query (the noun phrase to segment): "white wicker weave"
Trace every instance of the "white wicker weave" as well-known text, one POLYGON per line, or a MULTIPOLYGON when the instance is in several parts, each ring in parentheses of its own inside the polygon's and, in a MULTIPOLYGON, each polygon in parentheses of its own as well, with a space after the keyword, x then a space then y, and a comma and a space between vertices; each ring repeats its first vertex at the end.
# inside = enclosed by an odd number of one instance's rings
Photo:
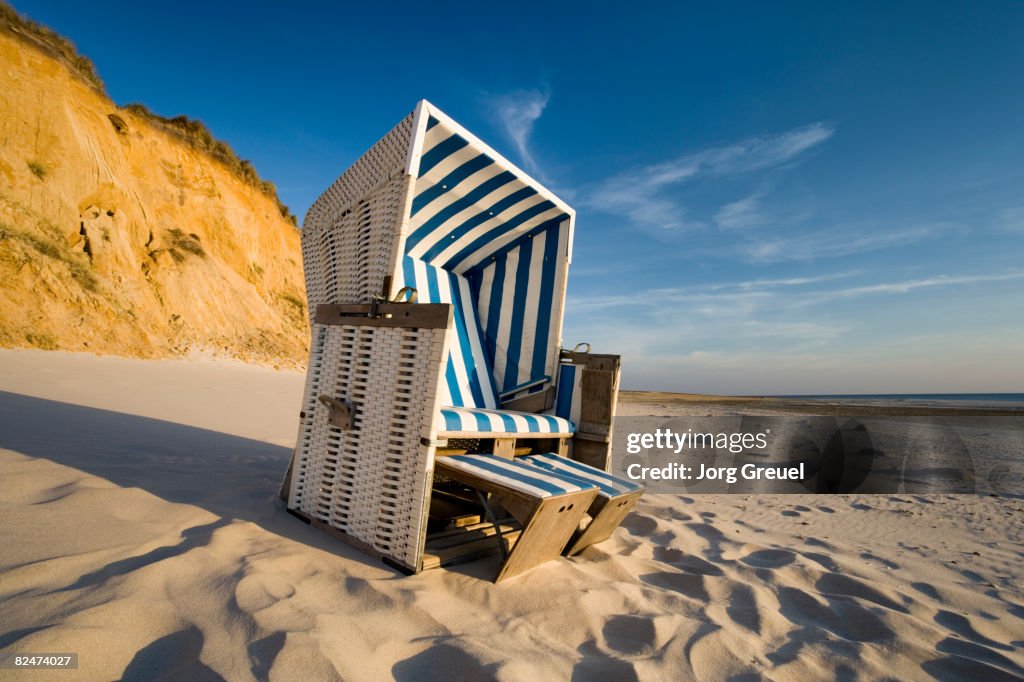
POLYGON ((404 209, 411 193, 412 178, 405 173, 414 115, 410 114, 367 152, 318 198, 308 212, 303 224, 302 247, 310 320, 317 304, 366 302, 383 293, 384 278, 392 274, 403 224, 404 209))
POLYGON ((447 330, 315 324, 302 418, 287 506, 306 517, 320 521, 414 572, 419 569, 434 447, 421 444, 420 434, 436 432, 436 404, 447 330), (328 423, 326 406, 317 399, 319 395, 346 397, 357 405, 354 430, 343 430, 328 423), (374 356, 386 356, 389 362, 372 362, 374 356))

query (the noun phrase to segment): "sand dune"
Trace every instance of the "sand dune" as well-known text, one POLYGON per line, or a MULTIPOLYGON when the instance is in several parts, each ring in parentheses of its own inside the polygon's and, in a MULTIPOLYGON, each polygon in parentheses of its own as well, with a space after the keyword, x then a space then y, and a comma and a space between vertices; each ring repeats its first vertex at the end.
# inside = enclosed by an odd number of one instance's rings
POLYGON ((406 578, 288 516, 275 496, 293 441, 302 375, 227 363, 136 361, 57 353, 2 351, 0 355, 0 593, 0 649, 6 652, 79 652, 78 672, 2 672, 10 679, 507 679, 957 679, 1016 679, 1024 675, 1023 501, 1020 497, 888 495, 882 496, 648 495, 612 539, 571 560, 556 561, 500 586, 483 579, 495 569, 486 561, 406 578))

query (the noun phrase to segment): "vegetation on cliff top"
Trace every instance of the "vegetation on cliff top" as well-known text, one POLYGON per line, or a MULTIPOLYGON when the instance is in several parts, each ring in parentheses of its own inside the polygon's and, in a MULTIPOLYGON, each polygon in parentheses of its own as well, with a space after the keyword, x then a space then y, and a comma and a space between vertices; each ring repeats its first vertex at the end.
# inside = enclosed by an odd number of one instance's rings
MULTIPOLYGON (((198 120, 182 115, 169 118, 158 115, 140 103, 131 103, 122 108, 147 121, 152 127, 173 136, 222 163, 247 183, 255 187, 275 202, 282 216, 295 225, 298 221, 286 205, 280 202, 274 183, 261 179, 250 161, 240 158, 228 144, 215 138, 205 124, 198 120)), ((75 75, 100 94, 109 99, 104 83, 100 78, 92 61, 79 53, 72 42, 48 28, 20 14, 4 0, 0 0, 0 29, 9 32, 27 44, 60 61, 75 75)))

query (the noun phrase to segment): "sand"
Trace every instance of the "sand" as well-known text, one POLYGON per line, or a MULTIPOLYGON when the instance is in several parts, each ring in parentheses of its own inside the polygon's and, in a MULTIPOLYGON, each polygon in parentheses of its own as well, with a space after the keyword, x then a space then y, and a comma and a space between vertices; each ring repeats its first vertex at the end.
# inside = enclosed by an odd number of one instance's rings
MULTIPOLYGON (((406 578, 287 515, 275 495, 293 444, 303 375, 222 362, 144 361, 33 351, 1 351, 0 361, 0 650, 7 652, 78 652, 78 671, 0 671, 2 679, 456 680, 641 679, 1014 679, 1024 676, 1023 499, 1019 496, 959 495, 648 495, 613 538, 572 559, 555 561, 499 586, 485 580, 496 566, 488 560, 406 578)), ((644 414, 643 404, 628 403, 623 412, 644 414)))

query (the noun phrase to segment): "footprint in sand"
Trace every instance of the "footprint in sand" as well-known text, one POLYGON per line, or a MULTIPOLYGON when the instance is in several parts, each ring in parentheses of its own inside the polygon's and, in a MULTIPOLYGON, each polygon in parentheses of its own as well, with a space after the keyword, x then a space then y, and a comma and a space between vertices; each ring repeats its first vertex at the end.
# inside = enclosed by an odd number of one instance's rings
POLYGON ((809 545, 821 547, 825 549, 832 550, 833 546, 829 543, 814 537, 807 537, 804 542, 809 545))
POLYGON ((875 603, 884 608, 904 613, 908 613, 907 609, 902 605, 874 588, 852 577, 839 573, 829 573, 822 576, 816 583, 816 587, 822 594, 854 597, 858 599, 875 603))
MULTIPOLYGON (((348 575, 345 579, 345 593, 359 600, 361 604, 366 604, 366 610, 385 609, 396 607, 396 600, 375 587, 369 580, 348 575)), ((411 604, 403 604, 402 606, 408 606, 411 604)))
POLYGON ((761 629, 761 618, 754 593, 747 585, 737 585, 731 594, 729 604, 726 608, 726 613, 733 622, 750 631, 756 635, 760 635, 761 629))
POLYGON ((240 580, 235 589, 235 599, 241 609, 251 614, 260 611, 294 595, 295 589, 291 583, 282 578, 267 574, 250 574, 240 580))
POLYGON ((621 526, 627 530, 631 535, 649 535, 657 529, 658 525, 654 519, 634 513, 626 517, 621 526))
POLYGON ((723 575, 722 569, 698 556, 685 553, 678 549, 669 547, 655 547, 653 554, 654 559, 669 564, 686 572, 704 575, 719 576, 723 575))
POLYGON ((444 681, 455 679, 465 682, 484 682, 495 679, 498 666, 494 664, 483 664, 477 657, 457 646, 445 643, 434 643, 417 654, 395 663, 391 672, 397 682, 414 681, 444 681))
POLYGON ((924 671, 936 679, 942 680, 951 679, 976 679, 991 682, 1018 680, 1024 678, 1024 669, 1006 657, 982 646, 956 638, 947 638, 938 643, 936 650, 949 655, 947 657, 924 662, 921 666, 924 671))
POLYGON ((639 679, 633 664, 629 661, 611 657, 599 649, 593 640, 588 640, 577 649, 583 657, 574 667, 571 677, 571 682, 588 682, 592 680, 614 680, 618 682, 635 682, 639 679))
POLYGON ((838 571, 839 569, 833 558, 827 555, 815 552, 803 552, 802 556, 817 563, 827 570, 832 571, 838 571))
POLYGON ((707 602, 709 597, 704 585, 704 575, 669 572, 658 572, 650 574, 639 576, 640 582, 656 587, 673 591, 698 601, 707 602))
POLYGON ((938 601, 941 601, 941 597, 935 587, 927 583, 921 582, 914 582, 910 584, 914 589, 923 594, 931 599, 938 601))
POLYGON ((848 597, 826 597, 828 604, 822 604, 813 596, 799 589, 788 587, 782 587, 777 591, 780 607, 779 612, 788 620, 798 626, 811 626, 816 629, 826 630, 846 640, 853 642, 868 642, 895 638, 895 632, 876 614, 848 597))
POLYGON ((795 562, 795 555, 792 551, 779 549, 765 549, 752 552, 739 560, 743 563, 758 568, 766 568, 771 569, 778 568, 795 562))
POLYGON ((896 563, 882 557, 876 555, 870 552, 865 551, 858 556, 867 561, 872 561, 880 563, 888 569, 897 569, 901 567, 896 563))
POLYGON ((656 646, 656 632, 653 619, 647 616, 621 615, 610 618, 605 624, 602 631, 606 647, 628 656, 636 656, 651 652, 656 646))
POLYGON ((934 617, 935 622, 950 630, 964 638, 982 646, 1007 651, 1012 651, 1013 647, 994 640, 978 632, 966 617, 941 609, 934 617))

